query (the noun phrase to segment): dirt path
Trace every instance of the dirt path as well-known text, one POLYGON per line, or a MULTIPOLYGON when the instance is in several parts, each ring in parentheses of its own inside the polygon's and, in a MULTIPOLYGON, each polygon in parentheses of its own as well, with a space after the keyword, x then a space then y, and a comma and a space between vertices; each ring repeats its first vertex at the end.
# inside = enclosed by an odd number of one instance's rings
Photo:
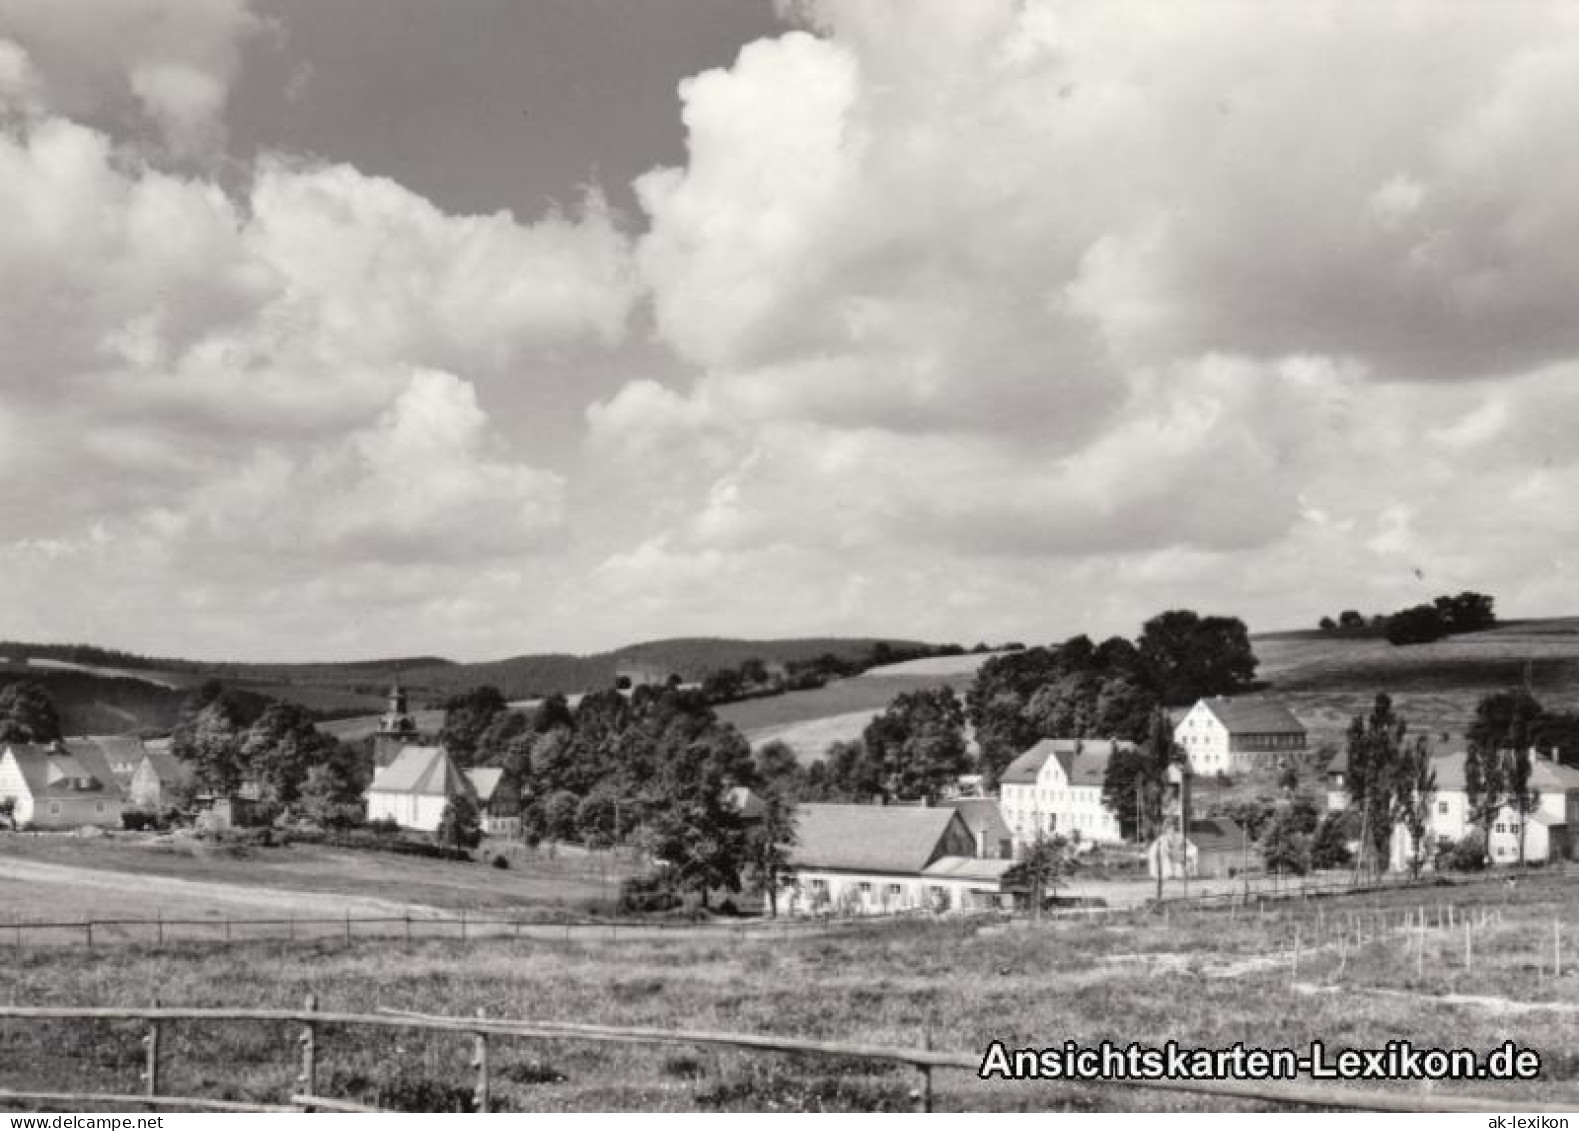
POLYGON ((1557 1001, 1535 1002, 1480 995, 1456 994, 1425 994, 1367 986, 1316 985, 1299 983, 1293 987, 1295 991, 1305 995, 1334 994, 1346 992, 1361 993, 1368 997, 1377 996, 1407 999, 1416 1003, 1481 1008, 1500 1014, 1523 1014, 1539 1012, 1552 1012, 1579 1014, 1579 1002, 1565 1002, 1557 1001))

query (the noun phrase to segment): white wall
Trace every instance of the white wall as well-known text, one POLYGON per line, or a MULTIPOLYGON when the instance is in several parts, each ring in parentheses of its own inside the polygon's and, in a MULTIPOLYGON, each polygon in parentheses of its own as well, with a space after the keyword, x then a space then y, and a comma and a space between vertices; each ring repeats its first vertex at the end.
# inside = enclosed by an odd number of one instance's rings
POLYGON ((438 829, 447 800, 445 796, 381 791, 374 788, 367 795, 368 808, 367 817, 368 821, 392 820, 401 827, 419 831, 432 832, 438 829))
POLYGON ((841 914, 872 915, 919 911, 955 912, 980 909, 983 905, 981 898, 973 894, 972 889, 987 886, 980 881, 949 878, 804 869, 796 874, 795 881, 787 890, 784 903, 789 914, 841 914), (817 895, 817 884, 822 884, 823 897, 817 895))

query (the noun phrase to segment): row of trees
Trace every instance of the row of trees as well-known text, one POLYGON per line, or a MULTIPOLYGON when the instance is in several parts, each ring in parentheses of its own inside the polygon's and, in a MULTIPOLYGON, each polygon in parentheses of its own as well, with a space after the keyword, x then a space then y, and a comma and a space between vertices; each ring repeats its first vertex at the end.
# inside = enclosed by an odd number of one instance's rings
POLYGON ((1469 591, 1453 596, 1439 596, 1430 604, 1421 604, 1392 613, 1385 622, 1384 631, 1389 642, 1397 646, 1431 642, 1450 635, 1480 631, 1493 627, 1496 622, 1493 597, 1469 591))

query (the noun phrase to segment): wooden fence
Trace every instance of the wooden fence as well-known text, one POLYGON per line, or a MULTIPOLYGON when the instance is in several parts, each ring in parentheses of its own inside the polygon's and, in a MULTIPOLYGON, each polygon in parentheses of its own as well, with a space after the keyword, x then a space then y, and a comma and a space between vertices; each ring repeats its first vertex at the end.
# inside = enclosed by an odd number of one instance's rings
MULTIPOLYGON (((320 1011, 315 996, 309 994, 301 1010, 235 1010, 200 1008, 105 1008, 0 1006, 0 1019, 23 1021, 144 1021, 147 1026, 141 1094, 50 1092, 0 1089, 0 1102, 51 1103, 83 1107, 101 1105, 193 1108, 218 1111, 304 1111, 373 1112, 379 1109, 352 1101, 317 1094, 319 1058, 324 1026, 405 1029, 456 1034, 472 1041, 473 1107, 481 1113, 491 1110, 490 1038, 569 1040, 644 1045, 719 1046, 760 1052, 838 1057, 901 1065, 917 1072, 916 1086, 911 1094, 917 1111, 933 1110, 935 1073, 947 1070, 978 1072, 983 1054, 708 1031, 617 1027, 549 1021, 490 1019, 480 1010, 475 1018, 392 1011, 364 1014, 320 1011), (300 1025, 297 1042, 301 1067, 288 1103, 268 1104, 163 1095, 160 1091, 163 1027, 180 1022, 226 1022, 300 1025)), ((1573 1111, 1579 1099, 1563 1104, 1533 1103, 1519 1097, 1492 1097, 1262 1082, 1129 1080, 1079 1081, 1078 1085, 1159 1091, 1322 1109, 1414 1112, 1562 1112, 1573 1111)))

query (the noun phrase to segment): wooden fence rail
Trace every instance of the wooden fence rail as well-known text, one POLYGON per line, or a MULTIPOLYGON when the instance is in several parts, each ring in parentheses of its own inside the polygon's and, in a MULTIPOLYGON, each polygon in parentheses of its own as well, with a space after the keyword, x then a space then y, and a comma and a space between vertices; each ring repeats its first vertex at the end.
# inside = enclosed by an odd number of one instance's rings
MULTIPOLYGON (((767 1052, 860 1059, 909 1066, 920 1075, 915 1095, 918 1110, 931 1111, 934 1072, 942 1070, 978 1071, 983 1054, 710 1031, 618 1027, 568 1022, 457 1017, 398 1011, 365 1014, 321 1011, 310 996, 304 1009, 237 1010, 176 1007, 123 1008, 0 1006, 0 1019, 28 1021, 66 1020, 113 1021, 146 1020, 150 1025, 185 1021, 299 1024, 315 1035, 325 1025, 448 1032, 472 1037, 476 1051, 472 1063, 477 1072, 476 1108, 485 1112, 489 1105, 487 1038, 543 1039, 634 1044, 717 1046, 767 1052)), ((1124 1080, 1072 1082, 1084 1087, 1097 1086, 1191 1094, 1315 1108, 1410 1112, 1505 1112, 1516 1106, 1519 1111, 1568 1112, 1579 1106, 1579 1097, 1567 1103, 1532 1103, 1520 1098, 1341 1088, 1272 1082, 1124 1080)), ((380 1110, 350 1101, 313 1094, 309 1061, 302 1090, 292 1093, 289 1107, 185 1097, 0 1090, 0 1100, 206 1108, 218 1111, 326 1111, 367 1112, 380 1110)), ((316 1050, 316 1039, 303 1045, 316 1050)))

